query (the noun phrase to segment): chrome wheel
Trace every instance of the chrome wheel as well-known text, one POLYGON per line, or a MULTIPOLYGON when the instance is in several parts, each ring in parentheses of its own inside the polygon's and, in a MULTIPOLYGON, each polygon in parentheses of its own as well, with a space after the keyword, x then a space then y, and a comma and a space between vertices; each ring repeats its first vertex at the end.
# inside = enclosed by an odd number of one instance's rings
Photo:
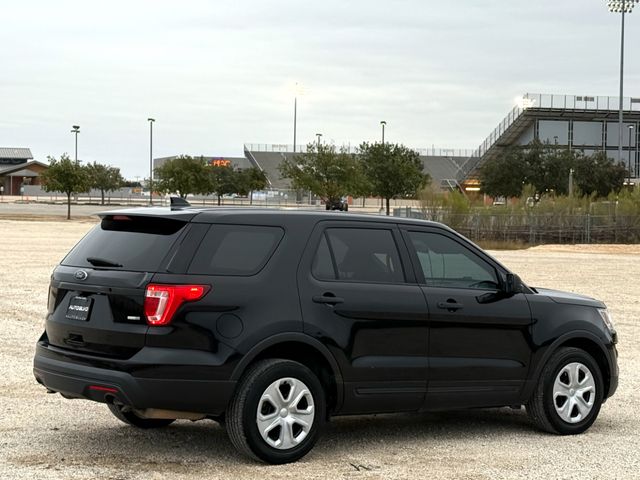
POLYGON ((314 399, 307 385, 298 379, 292 378, 282 378, 272 383, 262 394, 259 401, 256 416, 257 427, 263 439, 272 447, 282 450, 290 449, 300 444, 308 435, 312 427, 315 415, 314 399))
POLYGON ((553 401, 555 409, 557 413, 563 421, 572 424, 580 422, 586 418, 593 408, 596 397, 596 386, 594 378, 590 370, 582 363, 574 362, 566 365, 560 370, 554 382, 553 391, 553 401))

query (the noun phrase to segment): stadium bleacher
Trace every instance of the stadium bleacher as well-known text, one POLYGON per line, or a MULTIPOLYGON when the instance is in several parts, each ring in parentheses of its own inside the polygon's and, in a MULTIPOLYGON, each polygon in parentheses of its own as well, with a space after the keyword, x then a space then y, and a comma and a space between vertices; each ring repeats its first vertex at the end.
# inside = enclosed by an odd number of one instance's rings
MULTIPOLYGON (((270 188, 281 189, 289 188, 290 184, 289 179, 282 179, 278 168, 283 159, 295 155, 290 151, 263 151, 267 149, 262 145, 257 148, 252 148, 249 144, 245 146, 245 155, 251 164, 260 168, 265 172, 270 183, 270 188)), ((451 188, 449 181, 451 179, 457 179, 460 175, 460 170, 469 157, 441 156, 421 155, 420 158, 424 166, 424 171, 431 176, 433 184, 446 186, 444 188, 451 188)), ((277 150, 276 145, 272 146, 277 150)))

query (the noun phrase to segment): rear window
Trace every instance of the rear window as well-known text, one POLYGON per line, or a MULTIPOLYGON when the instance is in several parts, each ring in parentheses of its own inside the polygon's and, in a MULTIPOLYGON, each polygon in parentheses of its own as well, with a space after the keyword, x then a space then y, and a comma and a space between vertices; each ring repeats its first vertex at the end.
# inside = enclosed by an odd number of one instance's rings
POLYGON ((93 268, 119 269, 131 271, 152 272, 158 271, 160 264, 180 234, 186 223, 178 220, 152 217, 142 217, 119 215, 111 215, 103 218, 100 224, 90 231, 71 251, 62 261, 62 265, 93 268))
POLYGON ((212 275, 248 276, 257 274, 266 264, 284 235, 284 231, 280 227, 214 224, 210 228, 202 242, 189 268, 189 273, 195 274, 212 275))

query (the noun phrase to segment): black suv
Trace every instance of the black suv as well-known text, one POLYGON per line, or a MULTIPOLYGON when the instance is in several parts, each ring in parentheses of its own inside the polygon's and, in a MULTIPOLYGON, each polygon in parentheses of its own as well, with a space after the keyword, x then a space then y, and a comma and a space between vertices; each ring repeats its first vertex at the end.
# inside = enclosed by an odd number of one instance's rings
POLYGON ((213 419, 225 425, 232 443, 243 453, 260 460, 278 464, 298 460, 312 448, 329 416, 525 405, 536 427, 558 434, 582 433, 595 421, 603 401, 615 392, 618 382, 616 334, 604 303, 578 295, 528 287, 518 277, 478 247, 444 225, 419 220, 323 212, 185 207, 131 209, 101 214, 101 222, 73 248, 52 274, 45 331, 37 343, 34 377, 51 392, 105 403, 118 420, 140 428, 165 427, 176 419, 213 419))

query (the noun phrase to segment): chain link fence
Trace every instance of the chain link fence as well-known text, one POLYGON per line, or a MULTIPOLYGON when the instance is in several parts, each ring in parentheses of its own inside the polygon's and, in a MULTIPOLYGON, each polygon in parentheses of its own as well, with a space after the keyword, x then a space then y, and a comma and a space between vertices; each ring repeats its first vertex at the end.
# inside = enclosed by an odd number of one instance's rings
POLYGON ((396 216, 427 219, 444 223, 475 242, 481 241, 514 242, 530 244, 621 243, 640 243, 640 215, 603 215, 581 214, 576 215, 552 213, 500 214, 477 212, 465 214, 455 214, 443 209, 423 209, 402 208, 393 210, 396 216))

